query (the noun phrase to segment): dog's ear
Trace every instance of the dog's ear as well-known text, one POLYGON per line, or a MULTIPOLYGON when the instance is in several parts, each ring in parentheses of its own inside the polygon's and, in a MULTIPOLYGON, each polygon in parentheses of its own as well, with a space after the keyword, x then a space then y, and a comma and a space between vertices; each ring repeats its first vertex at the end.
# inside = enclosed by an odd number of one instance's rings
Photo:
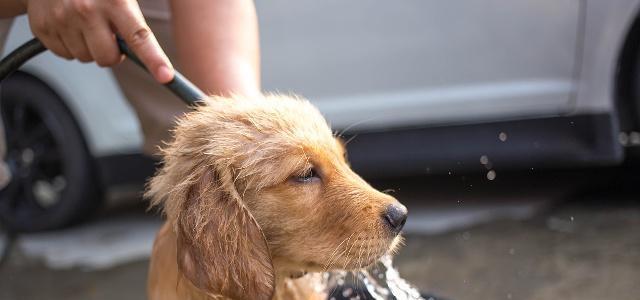
POLYGON ((178 240, 177 259, 179 269, 192 284, 212 296, 222 296, 234 299, 271 299, 275 288, 274 271, 267 243, 262 230, 246 207, 235 187, 232 175, 224 170, 206 170, 198 181, 191 186, 177 219, 178 240))

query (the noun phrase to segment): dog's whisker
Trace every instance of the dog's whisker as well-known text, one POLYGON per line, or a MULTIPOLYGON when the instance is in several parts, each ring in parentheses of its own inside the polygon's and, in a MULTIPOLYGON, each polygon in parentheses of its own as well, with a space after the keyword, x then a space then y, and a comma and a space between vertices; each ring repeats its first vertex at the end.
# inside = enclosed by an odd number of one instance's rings
POLYGON ((342 253, 341 256, 344 256, 342 262, 343 262, 341 268, 341 269, 346 270, 347 270, 347 266, 349 263, 351 259, 351 254, 350 256, 351 250, 351 249, 355 244, 355 240, 350 243, 350 246, 349 243, 346 245, 345 251, 343 251, 344 255, 342 253))
POLYGON ((336 256, 336 261, 332 262, 334 263, 338 262, 338 259, 343 258, 343 262, 344 261, 344 257, 343 256, 349 257, 350 250, 353 246, 355 242, 355 240, 352 240, 353 235, 357 232, 354 232, 349 238, 349 239, 345 245, 345 249, 336 256))
MULTIPOLYGON (((334 250, 330 256, 328 261, 327 266, 330 265, 331 261, 335 258, 338 253, 337 253, 342 245, 346 242, 348 244, 349 239, 356 233, 352 233, 349 237, 345 238, 334 250)), ((325 270, 326 272, 326 269, 325 270)))
POLYGON ((356 126, 376 119, 375 117, 370 117, 372 118, 368 118, 357 121, 351 124, 337 133, 336 136, 341 137, 350 129, 356 126))
POLYGON ((344 142, 344 146, 346 146, 358 136, 358 134, 354 134, 354 135, 349 138, 349 139, 344 142))
POLYGON ((397 191, 394 189, 384 189, 386 190, 382 190, 381 192, 387 194, 395 193, 397 191))
POLYGON ((369 260, 373 260, 373 258, 378 256, 378 251, 379 253, 382 242, 381 240, 377 240, 375 245, 376 247, 369 255, 369 260))
POLYGON ((382 240, 379 240, 378 243, 379 247, 378 248, 378 252, 377 250, 376 254, 378 257, 381 256, 387 252, 387 250, 381 246, 386 243, 382 240))
POLYGON ((351 238, 355 233, 354 231, 349 237, 344 239, 336 248, 330 257, 330 258, 326 266, 325 267, 323 272, 325 272, 331 267, 334 262, 334 258, 336 261, 340 255, 345 252, 343 251, 336 255, 336 252, 339 251, 341 245, 346 242, 348 244, 351 238))
MULTIPOLYGON (((354 256, 351 251, 355 245, 357 241, 354 240, 354 241, 349 249, 347 253, 348 261, 343 268, 343 269, 347 269, 347 267, 353 260, 354 256)), ((366 233, 360 231, 358 237, 366 233)))
POLYGON ((367 254, 366 263, 370 263, 371 256, 371 252, 372 248, 373 248, 371 244, 368 245, 367 254))
POLYGON ((363 248, 363 242, 359 242, 358 248, 358 252, 356 263, 359 267, 361 265, 361 261, 363 248))

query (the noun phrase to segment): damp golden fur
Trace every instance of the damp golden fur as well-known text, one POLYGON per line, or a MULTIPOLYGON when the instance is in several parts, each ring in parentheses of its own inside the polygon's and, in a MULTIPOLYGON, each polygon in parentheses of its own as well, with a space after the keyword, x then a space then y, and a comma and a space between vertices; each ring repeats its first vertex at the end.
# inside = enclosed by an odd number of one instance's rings
POLYGON ((313 287, 321 272, 339 269, 354 269, 366 267, 396 247, 400 239, 396 232, 389 229, 382 216, 389 205, 401 205, 392 197, 374 189, 351 170, 346 160, 343 145, 334 135, 319 111, 306 100, 290 96, 269 95, 255 98, 234 97, 230 98, 212 97, 206 100, 206 104, 184 115, 178 122, 174 132, 174 140, 162 149, 163 164, 148 185, 146 196, 150 198, 152 207, 160 208, 166 217, 166 221, 156 238, 150 264, 148 289, 149 299, 320 299, 327 296, 313 287))

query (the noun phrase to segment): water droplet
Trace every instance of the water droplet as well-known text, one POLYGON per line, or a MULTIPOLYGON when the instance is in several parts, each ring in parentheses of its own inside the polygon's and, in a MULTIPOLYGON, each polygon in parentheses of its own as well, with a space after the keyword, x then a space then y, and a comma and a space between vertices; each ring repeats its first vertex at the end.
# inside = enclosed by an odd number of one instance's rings
POLYGON ((507 299, 512 299, 512 294, 510 293, 507 294, 507 299))
POLYGON ((22 151, 21 156, 22 164, 29 165, 33 162, 35 155, 34 151, 30 148, 26 148, 22 151))
POLYGON ((487 172, 486 177, 487 179, 491 181, 495 180, 496 176, 496 172, 493 170, 491 170, 487 172))
POLYGON ((472 235, 468 232, 466 231, 462 233, 462 239, 465 240, 469 240, 471 236, 472 235))
POLYGON ((66 179, 62 176, 56 176, 53 181, 52 183, 56 190, 60 191, 65 188, 67 184, 66 179))
POLYGON ((501 132, 498 137, 499 137, 499 140, 503 142, 505 142, 506 141, 508 137, 506 133, 505 132, 501 132))
POLYGON ((572 216, 571 215, 570 219, 573 223, 574 220, 574 217, 572 216))
POLYGON ((448 171, 448 175, 452 175, 452 171, 448 171))
POLYGON ((629 135, 625 132, 620 132, 618 136, 618 140, 621 145, 626 146, 629 144, 629 139, 630 141, 629 135))
POLYGON ((483 165, 485 165, 489 163, 489 160, 487 156, 486 155, 482 155, 480 158, 480 163, 483 165))
POLYGON ((629 140, 632 145, 637 146, 635 145, 640 145, 640 132, 634 132, 636 131, 629 133, 629 140))
POLYGON ((512 255, 516 254, 515 253, 515 249, 514 248, 510 248, 509 250, 509 254, 512 255))

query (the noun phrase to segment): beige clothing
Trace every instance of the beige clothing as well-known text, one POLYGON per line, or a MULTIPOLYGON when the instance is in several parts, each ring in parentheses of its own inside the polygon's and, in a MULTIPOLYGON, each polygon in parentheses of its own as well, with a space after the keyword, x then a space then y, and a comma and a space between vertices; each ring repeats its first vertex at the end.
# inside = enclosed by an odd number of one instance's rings
POLYGON ((171 15, 170 10, 169 0, 137 0, 140 6, 143 13, 147 19, 169 20, 171 15))
MULTIPOLYGON (((158 146, 169 137, 169 129, 173 126, 175 117, 183 113, 187 108, 179 99, 169 92, 166 88, 154 81, 152 77, 140 68, 126 59, 121 65, 115 66, 112 70, 123 92, 136 112, 139 119, 144 136, 143 152, 147 154, 155 154, 158 146)), ((176 51, 171 34, 169 0, 138 0, 139 4, 151 29, 172 62, 176 65, 175 56, 176 51)), ((12 19, 0 19, 0 50, 1 50, 11 23, 12 19)), ((0 155, 4 158, 4 137, 0 124, 0 155)), ((0 187, 2 179, 0 175, 0 187)))
MULTIPOLYGON (((123 92, 136 112, 139 119, 145 140, 143 150, 147 154, 155 154, 162 141, 167 141, 170 136, 169 130, 173 126, 175 118, 187 110, 187 106, 167 89, 153 79, 148 73, 126 59, 124 62, 116 66, 112 70, 123 92)), ((171 29, 168 21, 148 19, 148 24, 166 53, 177 69, 179 67, 175 59, 176 51, 171 34, 171 29)))
POLYGON ((9 18, 10 19, 0 19, 0 53, 2 53, 3 47, 9 30, 13 19, 9 18))

